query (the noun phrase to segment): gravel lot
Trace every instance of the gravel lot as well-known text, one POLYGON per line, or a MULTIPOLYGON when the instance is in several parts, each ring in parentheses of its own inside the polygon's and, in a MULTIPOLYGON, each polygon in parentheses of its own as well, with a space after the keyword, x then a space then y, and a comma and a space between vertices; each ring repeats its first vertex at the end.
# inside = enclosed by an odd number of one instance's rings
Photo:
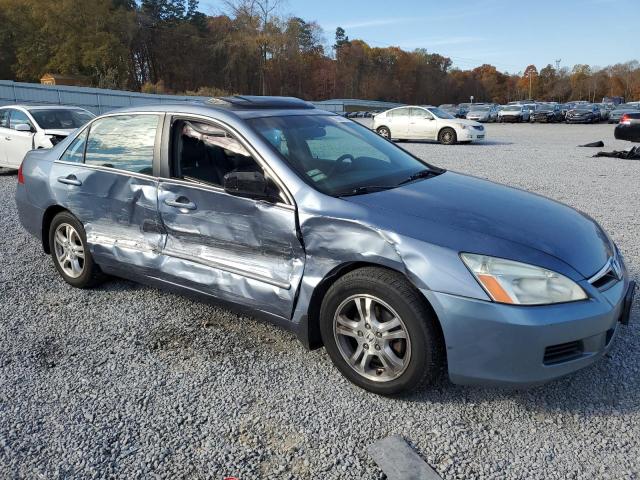
MULTIPOLYGON (((19 225, 13 199, 16 175, 0 173, 0 322, 0 478, 186 477, 219 479, 232 474, 242 478, 384 478, 364 449, 378 438, 401 433, 445 479, 464 478, 613 478, 640 478, 640 318, 638 304, 609 356, 592 367, 550 384, 523 392, 459 387, 444 381, 434 389, 396 399, 377 397, 348 384, 334 368, 323 350, 307 352, 291 334, 260 322, 158 290, 116 279, 91 292, 73 289, 62 281, 37 241, 27 235, 19 225)), ((603 139, 607 150, 629 148, 630 144, 613 140, 612 125, 495 125, 488 125, 488 141, 483 144, 446 147, 428 143, 407 143, 402 146, 435 164, 543 194, 583 210, 598 220, 618 243, 634 278, 640 275, 640 162, 589 158, 599 149, 577 148, 579 144, 603 139)))

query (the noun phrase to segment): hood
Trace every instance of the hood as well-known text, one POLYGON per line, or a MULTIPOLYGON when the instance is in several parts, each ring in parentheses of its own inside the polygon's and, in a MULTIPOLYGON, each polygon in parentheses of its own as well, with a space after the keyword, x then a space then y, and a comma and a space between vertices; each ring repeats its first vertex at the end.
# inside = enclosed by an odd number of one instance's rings
POLYGON ((379 215, 391 229, 422 240, 462 251, 499 255, 522 261, 536 258, 529 253, 534 250, 551 256, 567 265, 584 277, 589 277, 596 273, 612 255, 612 245, 607 235, 593 219, 565 205, 541 196, 480 179, 452 172, 446 172, 438 176, 393 189, 365 195, 348 197, 348 201, 356 203, 379 215))
POLYGON ((477 122, 472 120, 462 119, 448 119, 446 120, 459 125, 477 126, 481 126, 482 125, 477 122))
POLYGON ((42 131, 45 133, 43 134, 49 135, 53 135, 58 136, 65 137, 72 133, 72 132, 76 130, 77 129, 46 129, 42 131))

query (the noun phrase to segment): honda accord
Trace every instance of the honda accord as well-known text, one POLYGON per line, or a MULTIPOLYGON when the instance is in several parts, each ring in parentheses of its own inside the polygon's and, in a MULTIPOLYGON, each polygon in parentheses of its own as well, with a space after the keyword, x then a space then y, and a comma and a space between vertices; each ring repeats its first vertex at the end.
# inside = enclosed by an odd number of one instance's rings
POLYGON ((324 346, 338 370, 354 384, 379 394, 392 394, 431 383, 444 368, 453 383, 471 384, 532 385, 582 369, 605 354, 629 317, 634 289, 617 246, 594 219, 563 204, 527 192, 432 166, 358 123, 318 109, 299 99, 271 97, 228 97, 200 104, 146 106, 116 111, 97 118, 52 148, 28 152, 19 170, 16 200, 22 225, 39 239, 63 280, 76 288, 94 287, 108 275, 123 277, 214 301, 269 320, 293 331, 308 349, 324 346))

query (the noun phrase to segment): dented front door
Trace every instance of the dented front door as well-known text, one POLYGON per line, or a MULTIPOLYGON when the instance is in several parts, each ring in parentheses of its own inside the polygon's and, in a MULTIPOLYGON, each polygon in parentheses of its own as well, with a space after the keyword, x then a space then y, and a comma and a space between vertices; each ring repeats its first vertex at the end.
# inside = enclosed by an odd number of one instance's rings
POLYGON ((302 274, 304 263, 304 253, 296 232, 296 213, 293 207, 229 195, 219 188, 193 184, 187 181, 166 179, 160 181, 158 192, 158 206, 167 239, 163 251, 163 272, 172 276, 174 280, 186 286, 204 291, 218 298, 236 303, 286 319, 291 317, 295 296, 302 274))

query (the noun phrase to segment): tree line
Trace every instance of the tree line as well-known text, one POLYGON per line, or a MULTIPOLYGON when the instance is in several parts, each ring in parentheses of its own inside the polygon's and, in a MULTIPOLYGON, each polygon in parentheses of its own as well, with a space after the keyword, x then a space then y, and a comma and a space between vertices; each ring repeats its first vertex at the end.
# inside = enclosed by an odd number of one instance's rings
POLYGON ((208 95, 239 94, 290 95, 312 100, 335 98, 359 98, 417 104, 457 103, 467 101, 473 95, 476 101, 507 102, 531 97, 542 100, 599 100, 605 96, 621 96, 629 100, 640 99, 640 66, 636 60, 601 68, 586 65, 558 68, 550 64, 540 69, 528 64, 521 73, 501 72, 489 63, 470 70, 454 68, 451 58, 423 49, 407 51, 397 47, 376 48, 359 39, 350 39, 344 29, 338 28, 329 46, 318 23, 293 16, 281 15, 277 0, 229 0, 223 4, 224 15, 207 15, 200 11, 198 0, 0 0, 0 78, 36 82, 45 72, 83 76, 91 86, 148 92, 208 95))

